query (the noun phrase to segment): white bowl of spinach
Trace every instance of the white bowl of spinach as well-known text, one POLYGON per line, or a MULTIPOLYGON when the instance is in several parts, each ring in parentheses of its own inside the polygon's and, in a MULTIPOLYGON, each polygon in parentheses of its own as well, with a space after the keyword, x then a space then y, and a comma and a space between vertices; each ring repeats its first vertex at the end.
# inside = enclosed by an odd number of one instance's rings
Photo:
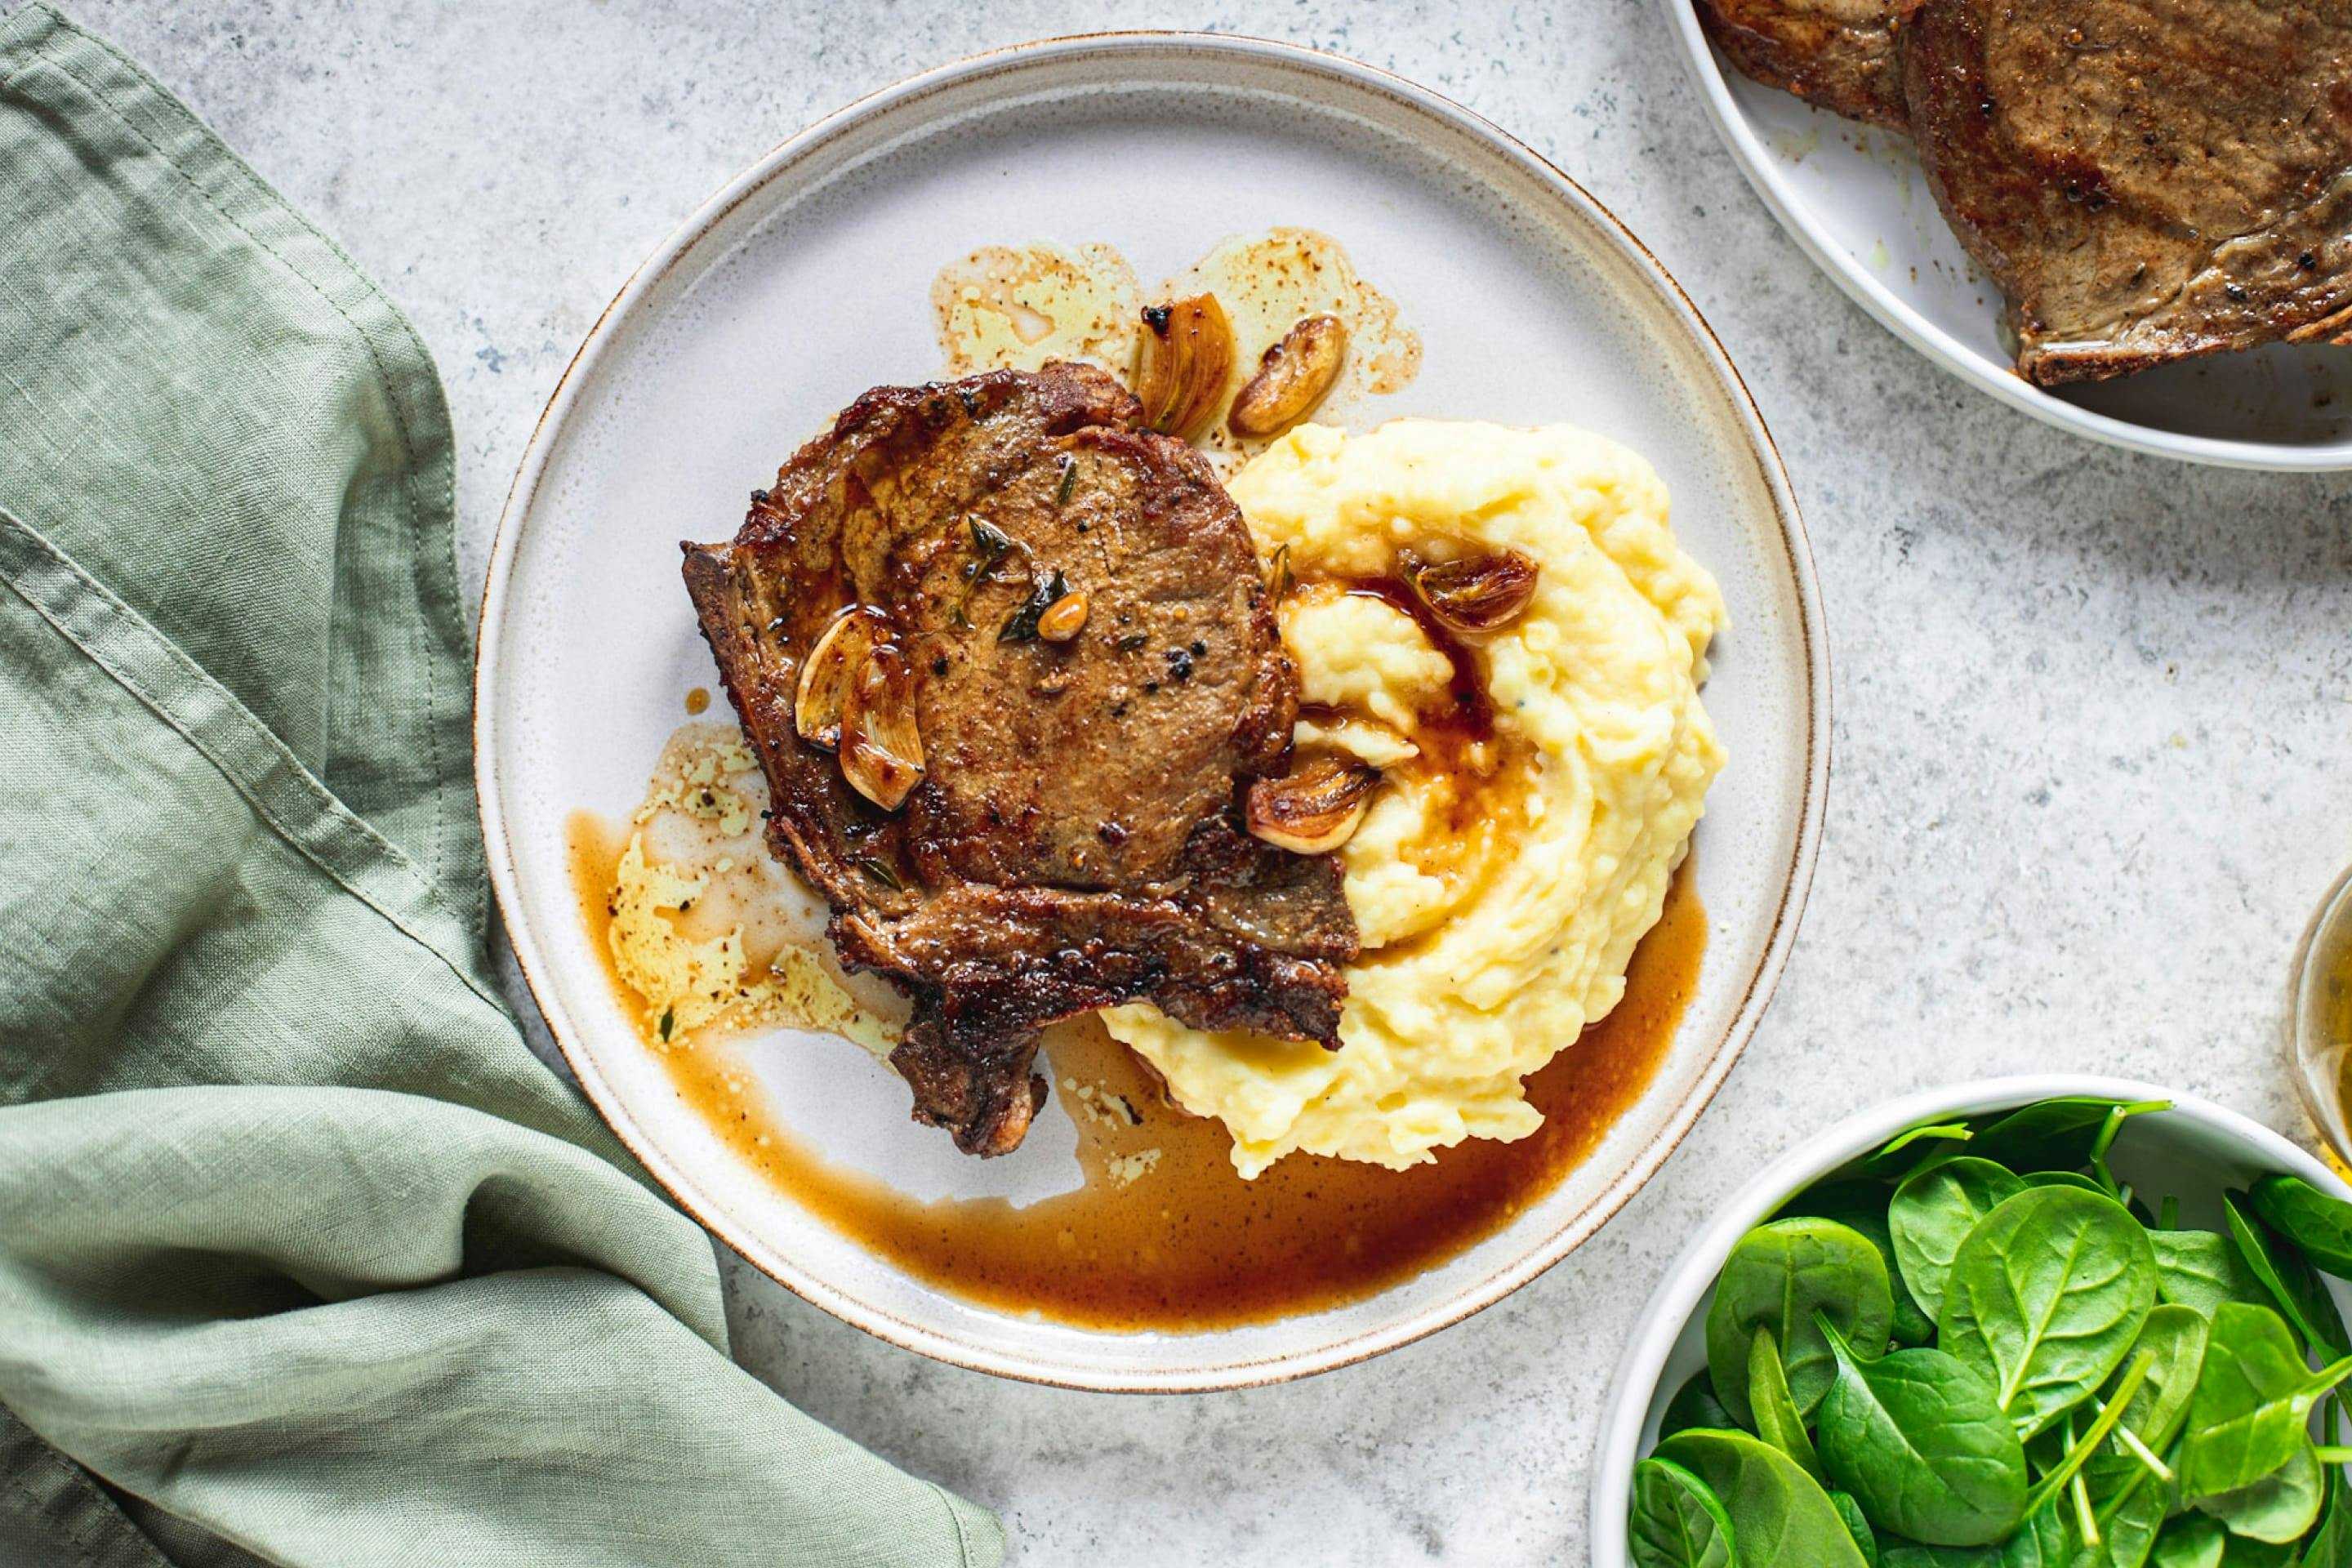
POLYGON ((1747 1186, 1678 1259, 1650 1304, 1612 1394, 1595 1473, 1592 1529, 1597 1568, 2352 1568, 2352 1424, 2339 1410, 2352 1366, 2344 1313, 2352 1298, 2352 1188, 2278 1134, 2212 1103, 2138 1082, 2052 1075, 1930 1091, 1866 1111, 1801 1146, 1747 1186))

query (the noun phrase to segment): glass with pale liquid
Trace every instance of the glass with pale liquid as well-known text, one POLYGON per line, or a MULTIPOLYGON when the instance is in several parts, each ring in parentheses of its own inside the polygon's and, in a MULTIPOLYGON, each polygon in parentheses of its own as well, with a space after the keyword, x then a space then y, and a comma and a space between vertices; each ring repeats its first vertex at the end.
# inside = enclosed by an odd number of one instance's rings
POLYGON ((2352 1180, 2352 1117, 2347 1117, 2347 1101, 2352 1100, 2352 871, 2348 871, 2330 889, 2294 956, 2288 1020, 2288 1039, 2295 1082, 2306 1110, 2321 1131, 2330 1163, 2352 1180))

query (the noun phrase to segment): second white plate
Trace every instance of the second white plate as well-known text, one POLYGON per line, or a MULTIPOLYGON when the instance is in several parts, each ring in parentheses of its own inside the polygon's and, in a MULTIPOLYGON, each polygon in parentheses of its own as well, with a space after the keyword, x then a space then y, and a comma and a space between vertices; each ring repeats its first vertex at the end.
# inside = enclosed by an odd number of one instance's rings
POLYGON ((1906 342, 1959 378, 2043 422, 2117 447, 2203 464, 2277 470, 2332 470, 2352 468, 2352 353, 2325 346, 2274 346, 2243 353, 2219 354, 2114 380, 2045 391, 2018 377, 2001 333, 2002 296, 1966 256, 1928 189, 1908 137, 1840 118, 1745 77, 1711 50, 1691 0, 1661 0, 1666 22, 1688 60, 1703 100, 1742 173, 1793 238, 1857 302, 1906 342))

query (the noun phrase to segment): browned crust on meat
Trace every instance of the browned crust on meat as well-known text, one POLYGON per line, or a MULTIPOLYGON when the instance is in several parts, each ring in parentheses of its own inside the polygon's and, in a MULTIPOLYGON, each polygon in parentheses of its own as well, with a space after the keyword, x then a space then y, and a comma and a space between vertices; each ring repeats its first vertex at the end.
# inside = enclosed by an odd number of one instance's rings
POLYGON ((1699 19, 1713 42, 1738 68, 1752 79, 1845 117, 1896 130, 1907 129, 1901 54, 1902 26, 1919 0, 1696 0, 1699 19))
POLYGON ((2021 375, 2040 385, 2109 377, 2200 355, 2269 342, 2339 339, 2352 319, 2352 15, 2260 0, 2159 6, 2113 0, 2052 0, 2028 8, 2002 0, 1926 0, 1909 26, 1905 88, 1928 184, 1962 245, 2008 296, 2021 375))
POLYGON ((1288 856, 1240 833, 1234 807, 1250 779, 1282 764, 1297 710, 1297 686, 1245 526, 1199 453, 1146 429, 1127 390, 1091 367, 1057 365, 1034 375, 999 371, 938 386, 874 388, 787 463, 729 544, 685 546, 684 582, 772 791, 771 847, 829 900, 832 936, 845 964, 885 975, 914 1000, 914 1017, 892 1059, 914 1091, 916 1118, 949 1128, 970 1152, 1000 1153, 1018 1145, 1045 1089, 1030 1071, 1040 1027, 1056 1018, 1140 999, 1198 1028, 1247 1028, 1336 1046, 1344 964, 1358 949, 1334 858, 1288 856), (835 755, 799 738, 792 715, 800 658, 839 608, 854 602, 887 610, 919 673, 917 704, 930 768, 899 812, 881 812, 845 785, 835 755), (998 630, 1050 566, 1092 600, 1087 632, 1067 646, 1003 640, 998 630), (1016 542, 1022 571, 973 575, 973 518, 1016 542))

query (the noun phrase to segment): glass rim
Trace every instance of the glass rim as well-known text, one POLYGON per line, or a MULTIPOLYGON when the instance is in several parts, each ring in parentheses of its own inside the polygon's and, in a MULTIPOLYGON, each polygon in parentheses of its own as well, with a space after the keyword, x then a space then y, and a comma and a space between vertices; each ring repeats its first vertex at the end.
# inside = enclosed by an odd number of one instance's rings
POLYGON ((2337 1144, 2339 1156, 2352 1160, 2352 1149, 2344 1148, 2346 1115, 2332 1095, 2322 1097, 2312 1083, 2312 1051, 2323 1044, 2339 1048, 2347 1042, 2315 1040, 2310 1024, 2313 991, 2319 979, 2320 936, 2348 913, 2347 904, 2352 902, 2352 867, 2347 867, 2328 887, 2297 942, 2290 967, 2284 1034, 2295 1089, 2306 1113, 2330 1144, 2337 1144))

